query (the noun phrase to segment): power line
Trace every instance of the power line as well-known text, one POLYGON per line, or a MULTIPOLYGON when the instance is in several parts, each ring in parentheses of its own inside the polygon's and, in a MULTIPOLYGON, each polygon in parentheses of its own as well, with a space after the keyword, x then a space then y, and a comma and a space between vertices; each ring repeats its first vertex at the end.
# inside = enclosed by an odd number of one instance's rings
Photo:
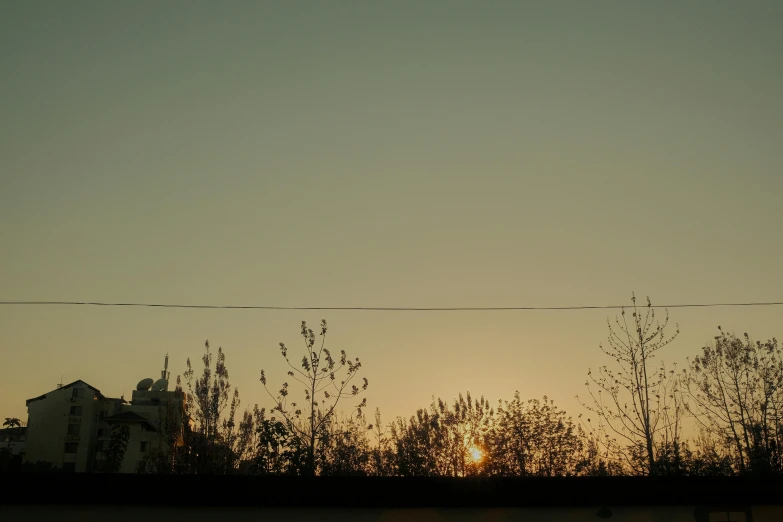
MULTIPOLYGON (((84 306, 129 307, 172 308, 189 309, 224 309, 247 310, 290 310, 311 311, 315 310, 334 311, 537 311, 553 311, 631 308, 627 305, 558 306, 553 307, 406 307, 304 307, 233 305, 198 305, 151 303, 121 303, 74 301, 0 301, 0 305, 29 306, 84 306)), ((654 305, 653 308, 685 308, 775 306, 783 305, 783 302, 748 302, 744 303, 706 303, 654 305)), ((644 308, 644 304, 639 307, 644 308)))

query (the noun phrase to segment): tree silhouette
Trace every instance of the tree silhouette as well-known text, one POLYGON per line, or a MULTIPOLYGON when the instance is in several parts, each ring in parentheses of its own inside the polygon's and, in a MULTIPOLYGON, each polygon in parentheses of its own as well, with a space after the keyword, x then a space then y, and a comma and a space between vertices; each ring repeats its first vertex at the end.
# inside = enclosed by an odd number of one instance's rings
MULTIPOLYGON (((306 462, 303 474, 316 475, 316 451, 323 431, 332 419, 336 408, 342 399, 355 397, 367 389, 368 381, 364 378, 361 388, 351 383, 362 366, 358 357, 352 362, 342 349, 339 361, 335 361, 325 345, 328 324, 323 319, 320 334, 321 339, 320 346, 316 347, 316 337, 312 329, 308 329, 305 321, 302 321, 300 333, 304 341, 306 352, 301 361, 300 368, 293 365, 288 358, 288 349, 284 343, 280 343, 281 354, 290 368, 287 375, 302 387, 304 395, 304 403, 300 406, 295 402, 288 402, 289 382, 284 382, 276 397, 269 390, 265 373, 262 368, 260 380, 266 391, 275 403, 273 410, 278 412, 284 418, 286 430, 296 439, 296 446, 306 448, 306 462)), ((361 410, 366 404, 366 397, 362 402, 355 406, 361 416, 361 410)))
POLYGON ((447 474, 455 476, 469 476, 482 474, 486 450, 484 440, 493 422, 494 411, 483 396, 478 399, 472 399, 469 391, 464 397, 460 393, 450 409, 444 401, 438 400, 437 409, 445 437, 443 454, 447 461, 447 474))
POLYGON ((376 408, 374 417, 375 421, 371 428, 371 431, 374 438, 374 446, 371 450, 370 461, 370 474, 376 476, 390 476, 394 474, 394 455, 387 432, 383 425, 380 409, 376 408))
POLYGON ((364 423, 364 417, 338 417, 332 415, 319 434, 320 439, 318 447, 318 465, 321 475, 340 476, 366 476, 371 473, 370 462, 371 454, 368 433, 373 427, 364 423))
POLYGON ((392 457, 396 474, 414 476, 451 476, 455 477, 479 475, 484 474, 485 439, 492 424, 493 410, 484 398, 473 399, 468 391, 464 397, 461 393, 451 407, 443 400, 433 398, 429 410, 419 409, 416 414, 408 419, 398 417, 390 427, 393 452, 392 457))
POLYGON ((535 399, 522 402, 518 391, 512 401, 501 403, 497 410, 496 421, 491 429, 489 463, 491 474, 505 476, 575 476, 584 466, 585 437, 580 427, 574 423, 545 396, 542 401, 535 399))
POLYGON ((221 347, 218 348, 214 371, 212 367, 213 357, 207 340, 202 361, 204 366, 201 376, 194 380, 195 374, 190 359, 187 359, 187 371, 183 374, 188 390, 186 404, 188 414, 195 424, 186 433, 189 466, 197 473, 230 473, 238 464, 235 449, 237 438, 235 418, 240 402, 238 389, 233 387, 233 395, 225 360, 225 355, 221 347), (223 415, 227 407, 229 408, 227 415, 223 415))
POLYGON ((418 409, 416 414, 407 419, 398 416, 390 426, 391 440, 393 451, 392 455, 393 463, 393 474, 405 476, 439 476, 447 474, 447 469, 441 456, 445 445, 446 435, 443 427, 439 420, 440 416, 434 405, 430 408, 436 410, 431 414, 427 409, 418 409))
POLYGON ((115 424, 111 430, 111 436, 109 446, 106 457, 107 470, 113 474, 120 471, 130 436, 130 430, 127 424, 115 424))
POLYGON ((306 449, 287 427, 285 423, 274 416, 267 418, 265 409, 256 409, 254 410, 255 422, 255 437, 253 443, 255 455, 252 461, 252 468, 251 473, 258 474, 275 474, 298 475, 302 473, 306 466, 306 449))
POLYGON ((763 473, 783 471, 779 449, 783 439, 783 356, 776 340, 753 343, 747 333, 741 338, 725 332, 719 327, 720 335, 716 336, 714 344, 705 346, 700 355, 691 360, 687 383, 692 403, 691 409, 702 428, 719 440, 727 442, 740 473, 750 472, 763 473))
POLYGON ((3 426, 9 430, 8 437, 8 449, 10 449, 12 438, 10 431, 12 429, 21 427, 21 423, 20 419, 13 417, 5 418, 4 423, 3 421, 3 426))
POLYGON ((611 445, 630 466, 635 467, 640 463, 634 456, 635 449, 642 445, 644 456, 642 473, 655 475, 656 439, 662 430, 671 429, 674 423, 682 416, 681 401, 678 388, 679 377, 674 370, 667 371, 663 364, 656 368, 651 367, 651 361, 659 350, 673 341, 679 333, 679 326, 674 335, 667 337, 664 332, 669 319, 667 310, 663 325, 656 322, 654 309, 649 299, 644 313, 636 306, 636 298, 632 295, 631 319, 630 324, 624 307, 621 312, 621 317, 616 319, 616 328, 608 321, 609 332, 607 349, 600 345, 601 350, 615 361, 618 370, 611 370, 606 365, 599 367, 597 376, 589 370, 586 385, 593 404, 579 403, 598 416, 598 428, 589 428, 602 443, 611 445), (619 444, 614 436, 620 437, 628 446, 619 444), (626 446, 631 451, 623 451, 626 446))
POLYGON ((16 428, 21 427, 21 423, 20 419, 13 417, 11 418, 5 418, 3 425, 5 427, 10 429, 11 428, 16 428))

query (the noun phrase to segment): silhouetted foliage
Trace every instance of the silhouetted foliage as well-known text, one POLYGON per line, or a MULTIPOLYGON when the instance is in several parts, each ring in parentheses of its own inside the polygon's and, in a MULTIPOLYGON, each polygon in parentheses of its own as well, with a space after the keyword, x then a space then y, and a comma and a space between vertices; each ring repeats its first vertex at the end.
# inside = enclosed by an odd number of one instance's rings
POLYGON ((35 474, 60 472, 60 470, 55 464, 46 461, 28 462, 23 462, 23 454, 14 454, 7 448, 4 447, 0 449, 0 475, 12 475, 22 473, 30 473, 35 474))
POLYGON ((8 439, 7 443, 7 447, 9 450, 14 439, 14 431, 19 429, 22 425, 22 421, 20 419, 13 417, 5 418, 3 425, 7 433, 8 439))
POLYGON ((130 436, 130 430, 127 424, 115 424, 111 429, 111 436, 108 450, 106 454, 106 467, 108 472, 116 473, 120 471, 130 436))
POLYGON ((625 474, 625 469, 620 461, 613 458, 613 449, 611 445, 604 444, 597 440, 595 434, 586 434, 584 442, 584 448, 585 456, 578 468, 578 474, 582 476, 593 476, 597 477, 616 476, 620 476, 625 474))
POLYGON ((369 463, 370 474, 376 476, 393 476, 395 472, 394 467, 394 451, 391 444, 391 440, 383 426, 380 409, 376 408, 375 415, 375 421, 370 430, 372 434, 374 444, 371 448, 370 453, 370 465, 369 463))
POLYGON ((495 422, 490 431, 488 439, 488 470, 492 475, 511 476, 571 476, 579 474, 587 465, 585 451, 585 436, 581 428, 575 424, 545 396, 541 402, 534 398, 523 403, 517 391, 512 401, 502 403, 498 408, 495 422))
POLYGON ((783 442, 783 355, 775 338, 764 343, 752 342, 747 333, 742 338, 723 332, 719 327, 720 335, 716 336, 714 344, 705 346, 701 355, 692 359, 688 376, 688 389, 692 402, 691 410, 702 427, 728 449, 739 472, 761 474, 780 473, 783 469, 779 447, 783 442))
MULTIPOLYGON (((368 381, 364 378, 362 387, 351 384, 361 367, 360 359, 350 360, 345 351, 341 351, 340 358, 336 361, 325 346, 327 323, 323 319, 320 333, 321 341, 320 346, 316 348, 316 338, 313 330, 307 328, 306 322, 302 321, 300 333, 304 341, 306 353, 303 357, 299 368, 293 365, 288 358, 288 349, 284 343, 280 343, 281 354, 290 368, 288 375, 293 381, 302 386, 305 402, 300 406, 295 402, 289 402, 289 381, 284 382, 276 397, 269 390, 265 373, 262 368, 260 380, 268 394, 275 402, 274 410, 281 416, 285 425, 286 433, 297 440, 291 443, 296 449, 306 448, 306 463, 302 474, 313 475, 317 473, 316 453, 328 425, 332 420, 337 406, 342 399, 355 397, 367 389, 368 381)), ((355 406, 361 416, 361 410, 366 404, 365 398, 361 403, 355 406)))
POLYGON ((371 457, 370 442, 367 433, 372 429, 372 425, 366 425, 362 416, 336 419, 333 415, 324 426, 319 435, 317 466, 320 475, 329 476, 368 476, 371 472, 370 461, 371 457))
MULTIPOLYGON (((336 410, 345 399, 359 396, 369 385, 365 378, 361 387, 352 384, 362 364, 343 353, 336 361, 325 346, 326 322, 321 322, 321 344, 316 348, 316 335, 302 321, 301 334, 307 350, 299 369, 288 361, 288 348, 281 342, 280 350, 289 367, 288 377, 303 387, 304 403, 289 402, 289 383, 285 381, 276 397, 270 394, 263 369, 260 380, 275 403, 271 411, 255 406, 237 418, 240 404, 238 391, 230 385, 222 348, 214 360, 206 342, 202 374, 197 380, 189 359, 184 376, 190 393, 186 396, 178 377, 173 403, 159 406, 157 430, 158 444, 149 449, 148 462, 154 472, 279 475, 452 477, 547 477, 644 475, 686 477, 781 473, 780 446, 783 441, 783 356, 775 338, 763 344, 722 332, 680 374, 652 361, 660 349, 677 337, 663 334, 669 316, 662 325, 655 324, 655 312, 648 298, 646 311, 639 311, 634 297, 630 322, 625 309, 609 329, 609 348, 602 350, 617 362, 617 370, 602 366, 586 383, 592 399, 588 414, 580 414, 576 423, 548 397, 524 400, 518 392, 493 408, 488 400, 461 393, 452 404, 434 397, 429 406, 385 425, 377 408, 371 425, 363 415, 366 399, 352 405, 357 415, 336 410), (699 431, 687 440, 682 434, 686 412, 697 418, 699 431)), ((120 471, 129 437, 128 425, 114 425, 107 457, 108 471, 120 471)), ((2 447, 0 468, 3 472, 52 471, 45 463, 29 464, 2 447)), ((18 419, 6 418, 6 426, 18 426, 18 419)))
POLYGON ((474 400, 468 392, 464 398, 461 393, 451 408, 443 400, 434 398, 428 410, 421 409, 412 417, 407 420, 399 417, 390 426, 392 444, 395 450, 392 457, 396 474, 410 476, 468 476, 480 474, 482 469, 481 461, 484 451, 482 442, 490 425, 494 412, 485 399, 474 400))
POLYGON ((440 457, 445 441, 445 436, 437 411, 431 414, 425 409, 418 409, 415 415, 406 420, 399 417, 390 425, 391 441, 393 448, 393 474, 405 476, 433 476, 446 475, 447 471, 440 457))
MULTIPOLYGON (((656 446, 656 464, 658 474, 668 476, 728 476, 734 474, 730 457, 720 452, 713 443, 704 438, 696 441, 692 445, 691 441, 685 440, 669 443, 663 443, 656 446)), ((637 458, 644 459, 643 448, 639 448, 639 454, 637 458)))
POLYGON ((391 456, 395 473, 400 475, 421 476, 472 476, 482 474, 485 450, 483 442, 490 427, 494 411, 483 397, 473 400, 469 392, 464 397, 461 393, 450 408, 444 400, 434 398, 428 410, 421 409, 412 417, 407 420, 399 417, 390 426, 390 440, 395 452, 391 456))
POLYGON ((18 428, 22 426, 22 422, 17 418, 14 417, 10 418, 5 418, 3 425, 4 428, 18 428))
POLYGON ((21 472, 22 466, 22 455, 18 454, 14 455, 9 448, 4 447, 0 449, 0 474, 12 474, 21 472))
POLYGON ((596 375, 589 371, 586 385, 593 405, 581 404, 598 417, 597 425, 589 428, 595 437, 635 471, 651 475, 658 474, 655 465, 657 440, 663 435, 662 445, 675 444, 679 441, 679 422, 684 411, 679 389, 679 377, 674 370, 667 371, 664 364, 652 369, 650 362, 659 350, 673 341, 679 333, 679 327, 673 336, 667 337, 664 332, 669 320, 667 311, 663 325, 656 322, 654 309, 648 297, 645 313, 636 306, 636 297, 632 296, 632 320, 629 324, 625 308, 621 312, 621 317, 616 319, 616 330, 609 321, 608 348, 600 347, 603 352, 615 361, 618 369, 611 369, 606 365, 599 367, 596 375), (639 458, 639 447, 643 448, 643 459, 639 458))
POLYGON ((203 367, 201 376, 194 381, 195 374, 189 358, 184 376, 188 390, 186 404, 186 413, 193 422, 186 425, 184 433, 185 443, 182 453, 183 461, 180 467, 180 471, 195 473, 215 473, 220 474, 233 473, 240 467, 241 459, 247 455, 251 442, 254 421, 253 417, 245 415, 238 426, 235 420, 240 403, 239 390, 231 386, 222 348, 218 348, 214 369, 212 367, 213 357, 207 340, 205 344, 205 352, 202 357, 203 367))
POLYGON ((255 450, 255 455, 247 465, 248 472, 254 474, 301 475, 307 466, 307 448, 301 443, 301 439, 295 436, 284 422, 274 416, 267 418, 265 409, 259 410, 254 410, 255 422, 255 436, 253 443, 255 450))

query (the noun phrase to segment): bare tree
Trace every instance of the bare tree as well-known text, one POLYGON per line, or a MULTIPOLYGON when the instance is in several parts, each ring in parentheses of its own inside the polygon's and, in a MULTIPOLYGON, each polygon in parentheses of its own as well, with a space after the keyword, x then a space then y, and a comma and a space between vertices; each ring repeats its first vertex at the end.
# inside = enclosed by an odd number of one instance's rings
MULTIPOLYGON (((646 463, 641 471, 650 475, 656 474, 656 436, 670 427, 681 412, 670 412, 679 396, 677 385, 679 378, 674 369, 667 371, 664 365, 654 368, 650 362, 659 350, 673 341, 679 333, 679 326, 674 335, 667 337, 664 330, 669 321, 668 310, 662 325, 656 321, 654 309, 649 299, 644 312, 637 307, 636 298, 632 294, 631 321, 629 321, 624 307, 615 321, 616 327, 607 321, 609 329, 608 348, 600 346, 601 350, 615 361, 618 369, 612 370, 605 365, 599 368, 596 376, 590 369, 586 385, 593 405, 581 404, 596 415, 599 421, 598 432, 605 431, 614 434, 608 439, 601 437, 596 440, 615 440, 615 436, 626 442, 628 446, 616 444, 616 448, 642 446, 646 463)), ((621 456, 633 466, 632 452, 621 451, 621 456)))
MULTIPOLYGON (((316 337, 312 329, 308 329, 305 321, 302 321, 300 332, 305 344, 306 353, 301 360, 300 368, 293 365, 288 358, 288 348, 281 341, 280 346, 281 354, 290 368, 287 375, 303 388, 304 396, 304 405, 288 401, 289 383, 285 381, 276 397, 269 390, 264 370, 262 368, 260 380, 268 394, 275 402, 274 410, 278 411, 285 420, 288 428, 291 432, 307 450, 306 464, 304 473, 308 475, 316 475, 316 463, 315 456, 321 430, 327 426, 341 400, 357 396, 368 388, 368 380, 364 378, 361 388, 351 383, 362 366, 358 357, 351 361, 343 349, 338 361, 334 360, 330 352, 325 346, 327 324, 325 320, 321 321, 320 346, 316 348, 316 337)), ((366 397, 361 403, 355 406, 361 416, 361 410, 366 404, 366 397)))

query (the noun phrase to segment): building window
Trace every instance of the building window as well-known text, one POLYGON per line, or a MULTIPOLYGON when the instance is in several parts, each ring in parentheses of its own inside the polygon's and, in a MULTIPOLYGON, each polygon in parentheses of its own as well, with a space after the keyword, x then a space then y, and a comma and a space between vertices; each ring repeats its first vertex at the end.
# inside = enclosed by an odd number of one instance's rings
POLYGON ((140 451, 142 452, 146 452, 148 448, 148 442, 146 441, 141 441, 140 446, 140 451))
POLYGON ((71 406, 70 409, 70 415, 75 416, 81 416, 82 414, 82 406, 71 406))
POLYGON ((80 428, 80 424, 76 423, 74 423, 68 425, 67 434, 69 436, 78 436, 79 434, 80 428))
POLYGON ((106 451, 108 443, 108 441, 103 440, 99 440, 97 443, 97 451, 102 452, 102 451, 106 451))
POLYGON ((65 453, 77 453, 78 447, 78 443, 66 443, 65 446, 65 453))
POLYGON ((143 461, 138 461, 137 466, 137 473, 146 473, 146 460, 141 460, 143 461))
POLYGON ((84 396, 84 389, 82 388, 74 388, 72 391, 72 398, 83 398, 84 396))
POLYGON ((108 437, 109 435, 108 430, 104 428, 100 428, 102 429, 99 429, 97 435, 99 438, 108 437))
POLYGON ((106 416, 106 411, 104 410, 100 410, 99 413, 99 419, 104 419, 106 416))

